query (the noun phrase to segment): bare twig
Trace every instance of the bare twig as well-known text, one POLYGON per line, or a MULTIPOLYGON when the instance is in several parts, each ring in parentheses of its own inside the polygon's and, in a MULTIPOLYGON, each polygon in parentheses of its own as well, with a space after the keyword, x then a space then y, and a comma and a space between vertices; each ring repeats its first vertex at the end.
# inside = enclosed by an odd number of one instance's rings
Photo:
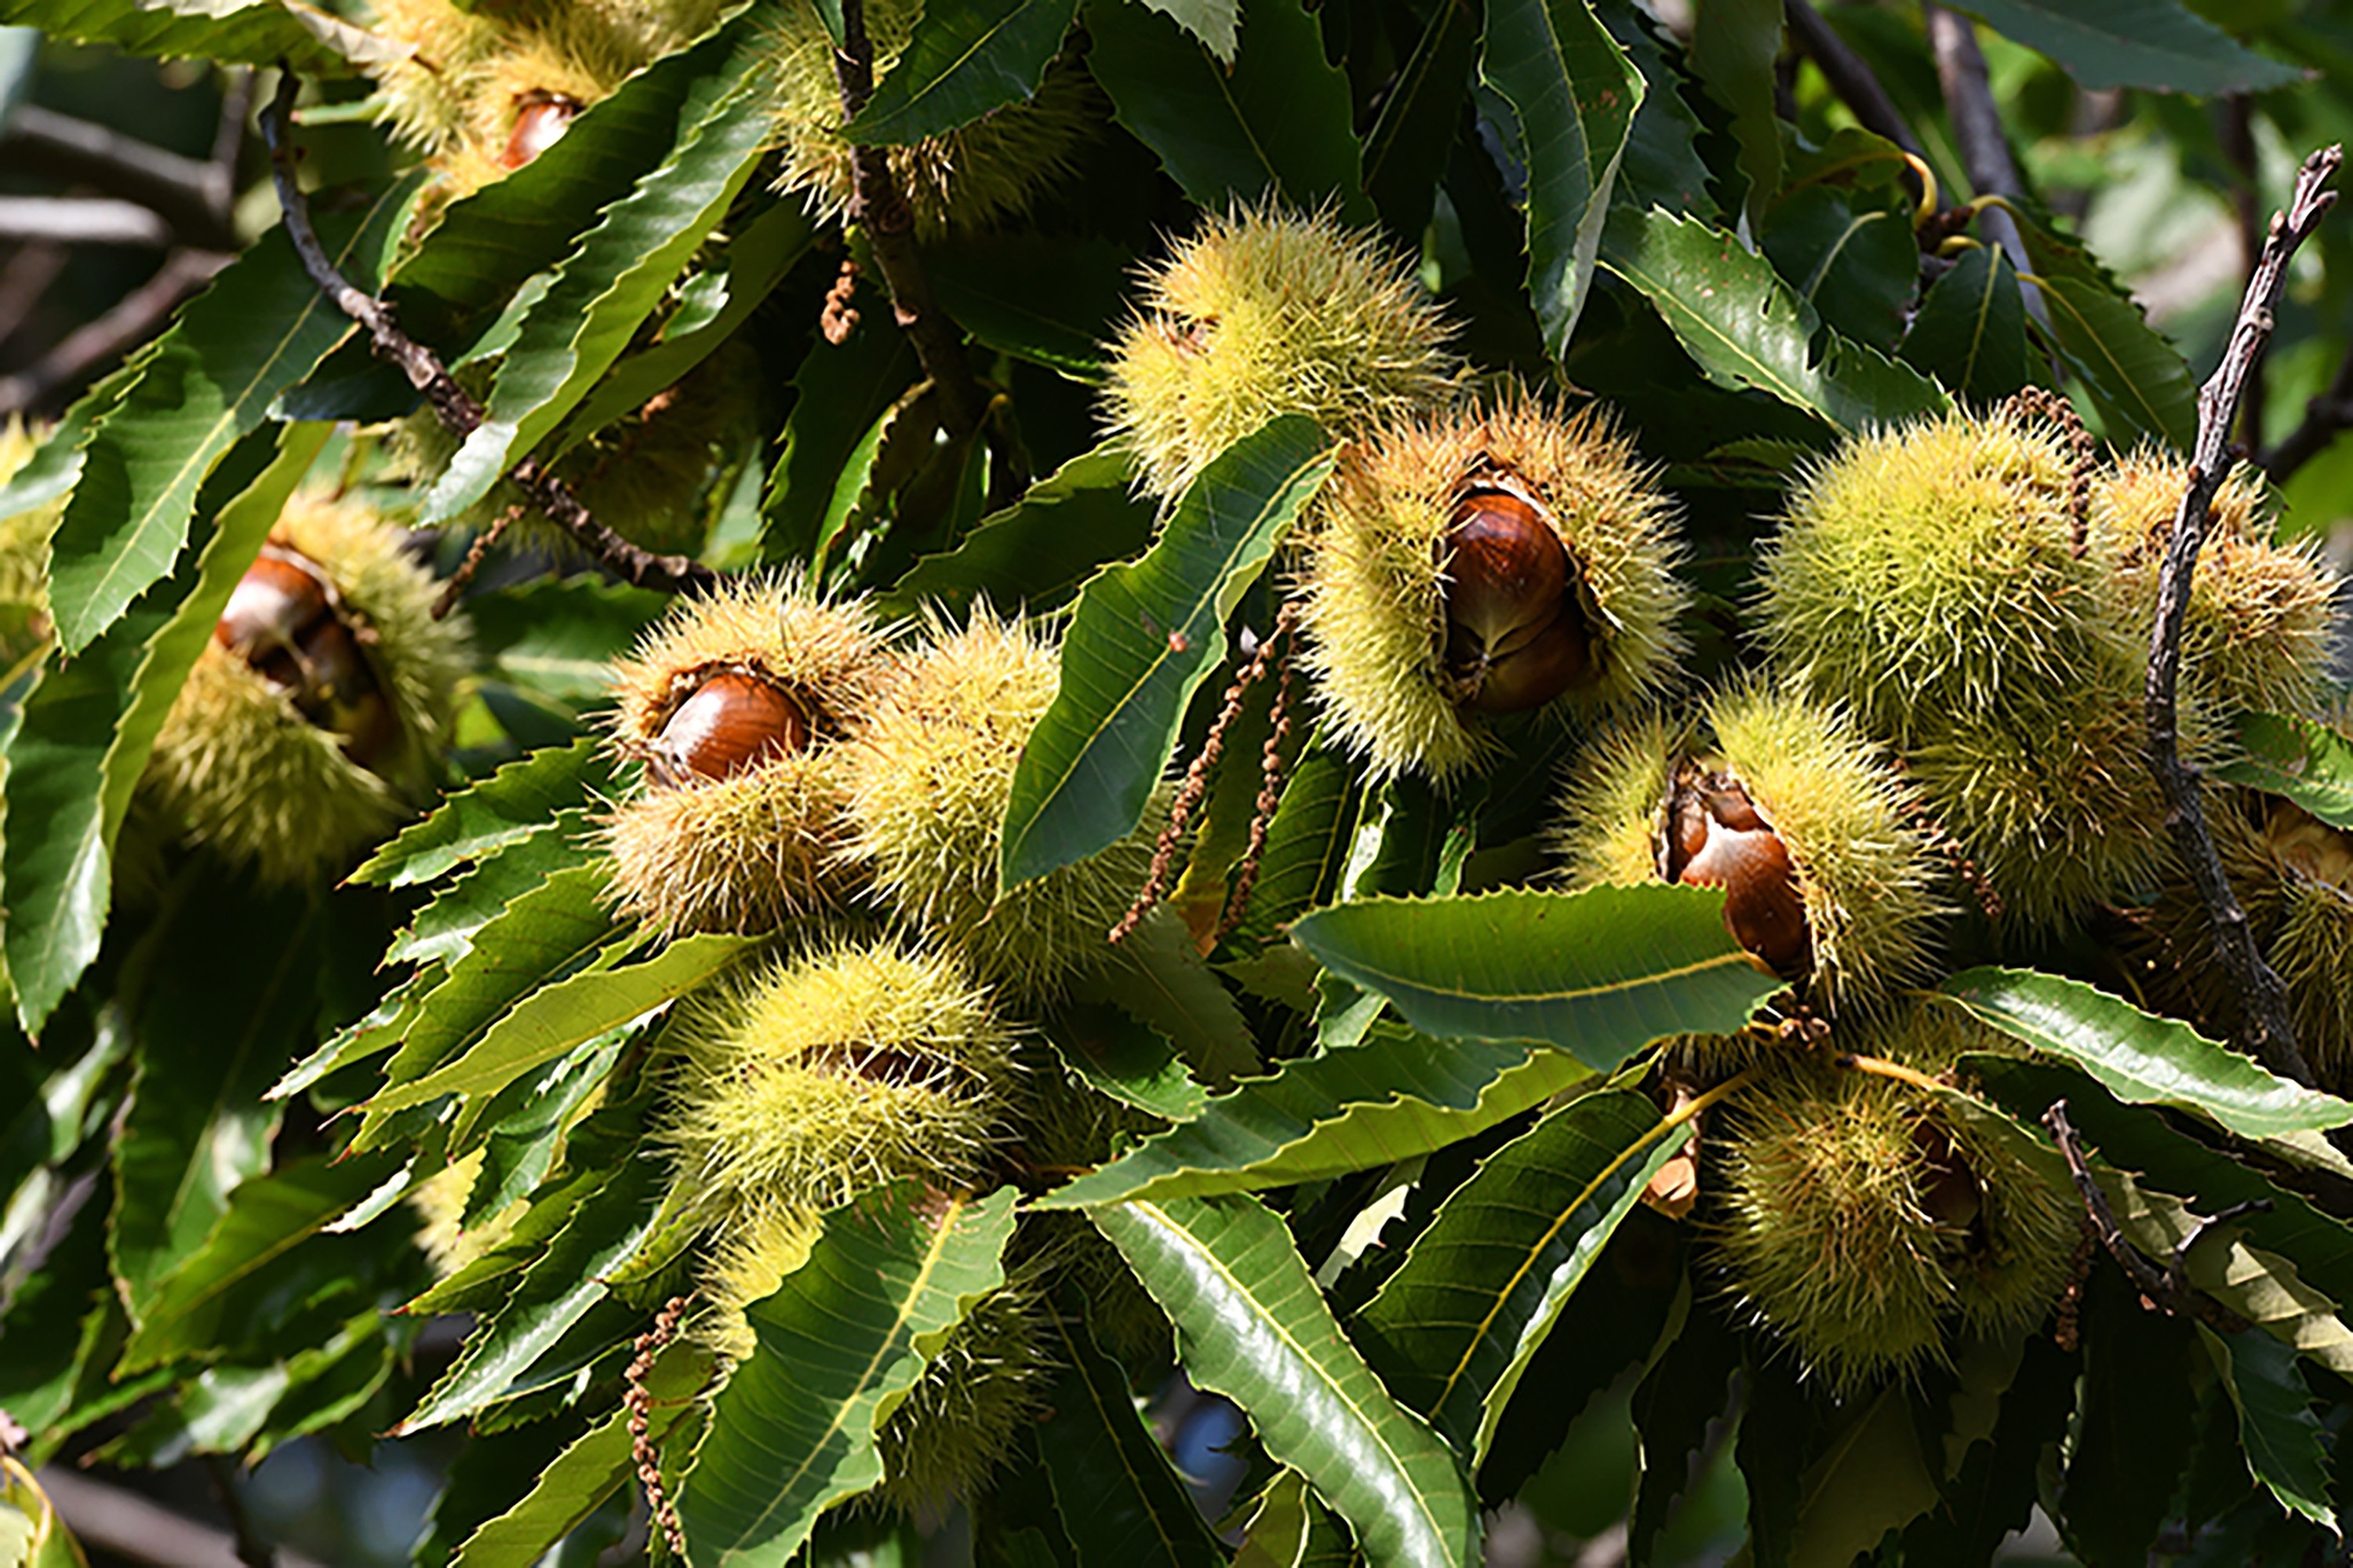
MULTIPOLYGON (((316 238, 294 168, 294 157, 288 136, 291 109, 300 83, 290 70, 281 70, 278 92, 261 122, 288 235, 311 280, 332 303, 369 333, 375 353, 398 367, 431 406, 445 427, 462 441, 484 421, 482 407, 453 379, 437 355, 398 328, 386 303, 353 285, 336 269, 316 238)), ((524 457, 507 474, 549 518, 617 575, 635 586, 666 591, 704 590, 719 580, 710 567, 685 556, 656 555, 628 542, 596 520, 569 487, 531 457, 524 457)))
MULTIPOLYGON (((99 189, 153 213, 168 226, 168 241, 207 249, 234 250, 237 238, 229 220, 232 177, 217 143, 212 162, 186 158, 96 124, 28 104, 16 110, 0 139, 0 166, 99 189)), ((246 101, 234 83, 225 97, 224 109, 246 101)))
POLYGON ((2192 579, 2210 521, 2211 507, 2229 468, 2227 443, 2248 371, 2270 335, 2291 256, 2335 202, 2335 194, 2323 189, 2342 160, 2342 147, 2333 145, 2312 154, 2300 170, 2288 210, 2273 219, 2259 263, 2252 275, 2221 363, 2200 393, 2198 423, 2188 486, 2176 517, 2161 569, 2145 694, 2149 762, 2166 799, 2168 827, 2208 913, 2215 955, 2236 996, 2249 1047, 2273 1072, 2309 1086, 2314 1080, 2295 1043, 2284 985, 2263 959, 2226 876, 2200 802, 2196 774, 2179 757, 2177 700, 2183 632, 2192 579))
MULTIPOLYGON (((132 1490, 54 1465, 38 1472, 38 1484, 75 1537, 85 1545, 107 1552, 115 1560, 179 1568, 237 1568, 241 1561, 229 1534, 174 1512, 132 1490)), ((279 1568, 322 1568, 315 1560, 287 1550, 278 1554, 279 1568)))
POLYGON ((50 347, 39 361, 19 372, 0 378, 0 415, 35 408, 62 391, 77 387, 91 372, 151 337, 180 302, 203 287, 231 258, 222 253, 190 250, 174 253, 152 278, 107 312, 50 347))
POLYGON ((2196 1318, 2227 1335, 2247 1328, 2244 1321, 2189 1285, 2186 1274, 2187 1255, 2212 1225, 2248 1211, 2242 1206, 2199 1225, 2177 1248, 2167 1265, 2160 1266, 2143 1254, 2126 1238, 2090 1167, 2078 1135, 2066 1116, 2066 1100, 2055 1099, 2041 1119, 2052 1137, 2077 1189, 2094 1234, 2129 1277, 2149 1308, 2178 1317, 2196 1318))
POLYGON ((28 196, 0 197, 0 241, 159 249, 170 246, 174 237, 171 226, 150 209, 138 204, 109 197, 28 196))
MULTIPOLYGON (((2250 99, 2242 93, 2228 96, 2219 107, 2218 141, 2235 175, 2232 192, 2242 272, 2251 276, 2260 262, 2265 234, 2253 143, 2250 99)), ((2248 372, 2239 424, 2241 440, 2250 451, 2261 450, 2267 401, 2263 355, 2259 354, 2248 372)))
POLYGON ((2341 430, 2353 426, 2353 347, 2349 347, 2327 391, 2308 401, 2304 417, 2295 429, 2260 461, 2274 483, 2284 483, 2293 473, 2325 450, 2341 430))
POLYGON ((1924 156, 1923 148, 1869 67, 1806 0, 1787 0, 1786 10, 1789 33, 1804 54, 1814 62, 1833 91, 1864 127, 1915 156, 1924 156))
MULTIPOLYGON (((1967 175, 1977 196, 2016 196, 2021 186, 1990 86, 1985 61, 1969 16, 1946 10, 1932 0, 1923 0, 1923 11, 1942 91, 1967 175)), ((2031 262, 2016 220, 2000 206, 1989 206, 1977 214, 1987 238, 2008 252, 2015 269, 2022 275, 2031 270, 2031 262)), ((2047 311, 2039 291, 2021 278, 2021 293, 2030 313, 2047 325, 2047 311)))

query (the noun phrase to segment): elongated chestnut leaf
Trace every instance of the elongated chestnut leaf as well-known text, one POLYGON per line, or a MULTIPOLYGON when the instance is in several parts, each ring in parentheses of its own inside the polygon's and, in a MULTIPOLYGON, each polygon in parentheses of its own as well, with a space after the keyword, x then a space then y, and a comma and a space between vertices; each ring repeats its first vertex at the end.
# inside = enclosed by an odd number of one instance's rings
POLYGON ((849 142, 871 145, 903 145, 953 131, 998 109, 1027 101, 1036 91, 1074 18, 1078 0, 979 0, 963 5, 927 8, 917 22, 904 49, 842 133, 849 142))
POLYGON ((1271 422, 1214 461, 1185 495, 1155 546, 1139 562, 1106 568, 1083 589, 1062 648, 1060 685, 1056 699, 1031 733, 1013 781, 1002 840, 1000 875, 1008 888, 1092 854, 1134 830, 1168 758, 1187 703, 1226 654, 1225 620, 1268 560, 1277 540, 1320 488, 1336 459, 1331 444, 1311 420, 1293 414, 1271 422))
POLYGON ((403 831, 353 873, 350 881, 396 887, 431 881, 459 866, 480 861, 504 846, 538 835, 559 811, 586 806, 614 785, 598 740, 586 736, 567 747, 543 748, 501 768, 488 779, 448 796, 430 816, 403 831))
POLYGON ((1473 1466, 1482 1458, 1522 1375, 1594 1259, 1659 1168, 1683 1146, 1683 1136, 1661 1136, 1661 1115, 1645 1095, 1609 1091, 1575 1099, 1489 1157, 1470 1181, 1448 1197, 1399 1266, 1351 1323, 1355 1336, 1399 1400, 1423 1414, 1473 1466))
POLYGON ((1737 1033, 1758 1002, 1785 987, 1736 944, 1723 922, 1720 891, 1659 885, 1632 887, 1598 886, 1569 894, 1516 891, 1429 899, 1374 898, 1320 910, 1293 923, 1292 938, 1335 974, 1389 998, 1415 1028, 1439 1037, 1542 1041, 1567 1048, 1591 1067, 1609 1071, 1649 1042, 1668 1034, 1737 1033))
POLYGON ((871 1489, 883 1477, 874 1430, 886 1408, 911 1388, 941 1338, 978 1297, 1003 1281, 1001 1255, 1012 1229, 1015 1192, 1008 1187, 986 1199, 954 1198, 918 1209, 905 1190, 885 1190, 829 1213, 808 1260, 746 1313, 759 1344, 716 1398, 712 1428, 678 1503, 691 1561, 703 1568, 781 1568, 807 1538, 823 1509, 871 1489))
POLYGON ((1476 1503, 1462 1470, 1430 1428, 1397 1404, 1339 1329, 1282 1222, 1252 1196, 1231 1195, 1111 1204, 1090 1214, 1176 1326, 1183 1365, 1197 1386, 1232 1398, 1249 1416, 1271 1456, 1297 1469, 1351 1526, 1369 1560, 1400 1568, 1467 1568, 1479 1561, 1480 1528, 1476 1503))
POLYGON ((2276 1077, 2247 1057, 2202 1037, 2184 1022, 2155 1016, 2082 982, 2025 970, 1978 968, 1954 977, 1942 989, 1978 1020, 2025 1043, 2078 1064, 2122 1100, 2170 1105, 2199 1111, 2231 1130, 2251 1138, 2342 1126, 2353 1121, 2353 1104, 2276 1077))
POLYGON ((1063 1371, 1053 1393, 1052 1413, 1039 1431, 1039 1444, 1063 1528, 1081 1562, 1120 1564, 1126 1568, 1212 1568, 1226 1563, 1226 1554, 1129 1393, 1124 1371, 1099 1348, 1082 1319, 1060 1312, 1046 1314, 1047 1340, 1063 1371))
POLYGON ((2290 715, 2253 713, 2241 721, 2237 742, 2244 755, 2213 770, 2216 778, 2284 798, 2318 819, 2340 829, 2353 829, 2353 743, 2327 724, 2290 715))

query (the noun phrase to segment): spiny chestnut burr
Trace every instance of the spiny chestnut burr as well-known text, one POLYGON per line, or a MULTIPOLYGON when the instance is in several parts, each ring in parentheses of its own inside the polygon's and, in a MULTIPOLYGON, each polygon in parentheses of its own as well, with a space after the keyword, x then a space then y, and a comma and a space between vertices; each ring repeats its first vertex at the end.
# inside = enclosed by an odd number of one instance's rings
POLYGON ((1759 813, 1746 789, 1731 776, 1685 767, 1671 792, 1661 869, 1667 881, 1725 890, 1725 923, 1742 946, 1785 979, 1800 980, 1812 970, 1812 946, 1802 889, 1787 845, 1759 813))
POLYGON ((288 695, 310 722, 340 736, 346 755, 365 767, 390 753, 399 741, 398 720, 364 654, 359 636, 338 612, 335 597, 322 568, 290 548, 268 545, 237 586, 213 630, 214 641, 242 659, 267 682, 288 695))
POLYGON ((511 171, 523 167, 559 141, 585 105, 579 101, 563 93, 535 89, 518 96, 514 125, 499 160, 504 168, 511 171))
POLYGON ((672 789, 697 779, 725 779, 777 756, 805 750, 813 739, 809 716, 801 705, 776 685, 746 673, 729 670, 712 674, 675 708, 649 748, 648 772, 654 784, 672 789))
POLYGON ((1542 706, 1577 683, 1590 662, 1590 641, 1569 588, 1572 564, 1559 536, 1527 500, 1500 489, 1471 491, 1456 506, 1446 535, 1446 665, 1465 706, 1483 713, 1516 712, 1542 706))

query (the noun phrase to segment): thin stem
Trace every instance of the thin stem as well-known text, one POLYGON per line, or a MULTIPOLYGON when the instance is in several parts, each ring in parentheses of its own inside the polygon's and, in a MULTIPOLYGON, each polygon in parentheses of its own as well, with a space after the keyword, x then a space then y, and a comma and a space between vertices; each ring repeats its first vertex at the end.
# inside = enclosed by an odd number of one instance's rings
POLYGON ((2263 960, 2226 875, 2200 800, 2196 773, 2179 756, 2178 695, 2182 641, 2192 578, 2211 519, 2211 507, 2230 466, 2226 446, 2249 373, 2273 330, 2275 309, 2285 285, 2288 260, 2336 201, 2325 187, 2343 159, 2341 145, 2314 152, 2300 169, 2289 208, 2273 219, 2220 366, 2200 393, 2197 431, 2187 487, 2175 519, 2161 570, 2145 692, 2149 760, 2167 803, 2167 827, 2207 910, 2216 959, 2236 995, 2250 1050, 2274 1073, 2308 1086, 2313 1075, 2295 1043, 2285 986, 2263 960))
MULTIPOLYGON (((291 72, 282 69, 277 93, 261 122, 288 235, 312 281, 337 308, 369 333, 374 352, 403 371, 449 431, 461 441, 483 423, 484 409, 453 379, 434 351, 410 337, 395 323, 389 305, 344 280, 318 241, 294 168, 288 127, 300 83, 291 72)), ((710 567, 683 556, 659 556, 640 548, 597 522, 565 482, 547 471, 535 458, 524 457, 507 474, 549 518, 622 578, 635 586, 667 591, 706 590, 719 580, 710 567)))

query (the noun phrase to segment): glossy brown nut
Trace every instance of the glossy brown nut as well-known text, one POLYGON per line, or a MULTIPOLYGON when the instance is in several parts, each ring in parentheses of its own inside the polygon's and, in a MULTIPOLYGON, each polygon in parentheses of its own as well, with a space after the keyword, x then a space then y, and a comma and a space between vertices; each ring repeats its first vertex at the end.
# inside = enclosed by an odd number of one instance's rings
POLYGON ((289 552, 269 552, 259 557, 239 580, 212 632, 215 641, 243 657, 280 685, 290 687, 300 683, 294 654, 305 634, 323 620, 333 617, 323 578, 289 552))
POLYGON ((1475 689, 1461 705, 1473 711, 1488 713, 1519 712, 1541 707, 1579 683, 1590 662, 1590 641, 1578 617, 1565 610, 1554 621, 1512 651, 1487 663, 1475 689))
POLYGON ((1448 555, 1445 607, 1450 627, 1470 634, 1493 658, 1521 644, 1553 622, 1559 612, 1570 569, 1567 556, 1556 534, 1526 501, 1504 492, 1474 492, 1457 505, 1445 539, 1448 555))
POLYGON ((503 167, 511 171, 525 166, 562 138, 571 122, 584 107, 579 101, 562 94, 535 90, 520 97, 515 122, 500 160, 503 167))
POLYGON ((807 715, 788 694, 761 679, 740 672, 723 671, 710 677, 671 713, 649 750, 649 775, 658 786, 677 787, 696 779, 725 779, 778 756, 805 749, 813 738, 807 715))
POLYGON ((1740 945, 1785 979, 1802 979, 1812 968, 1810 934, 1799 880, 1786 844, 1757 811, 1744 789, 1719 775, 1707 775, 1693 787, 1678 790, 1670 822, 1665 870, 1668 879, 1683 885, 1721 887, 1725 891, 1725 922, 1740 945))

